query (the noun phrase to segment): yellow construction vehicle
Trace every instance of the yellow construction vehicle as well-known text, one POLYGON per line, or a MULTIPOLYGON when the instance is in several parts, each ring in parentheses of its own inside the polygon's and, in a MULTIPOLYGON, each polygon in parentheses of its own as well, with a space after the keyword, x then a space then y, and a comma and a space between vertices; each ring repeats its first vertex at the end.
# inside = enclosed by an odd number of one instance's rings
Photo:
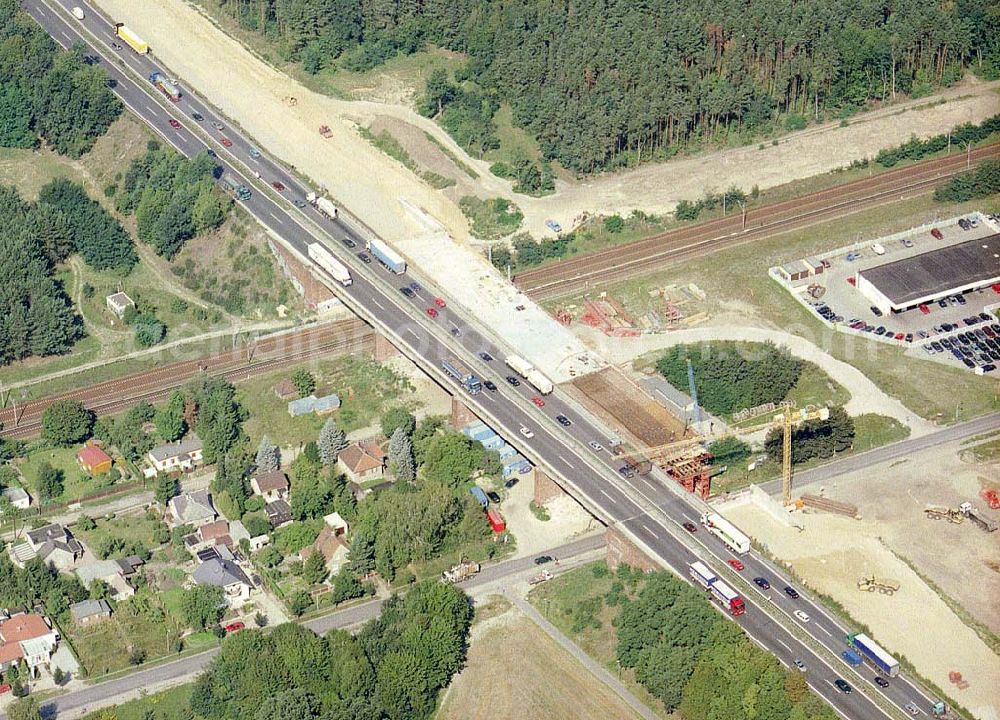
POLYGON ((938 505, 927 505, 924 510, 925 515, 930 519, 937 520, 946 520, 955 524, 961 524, 965 518, 964 514, 959 509, 938 505))
POLYGON ((874 575, 859 578, 857 582, 857 586, 860 591, 873 592, 878 592, 882 594, 890 595, 899 590, 900 584, 892 580, 877 577, 874 575))

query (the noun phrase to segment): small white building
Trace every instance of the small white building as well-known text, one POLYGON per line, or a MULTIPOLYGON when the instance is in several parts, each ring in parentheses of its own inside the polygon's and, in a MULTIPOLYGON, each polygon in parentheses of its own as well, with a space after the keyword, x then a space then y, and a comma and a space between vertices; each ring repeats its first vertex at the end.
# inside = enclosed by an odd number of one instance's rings
POLYGON ((117 292, 106 297, 106 302, 108 309, 120 319, 124 319, 125 314, 129 308, 135 308, 136 306, 133 300, 124 292, 117 292))
POLYGON ((202 443, 196 434, 191 434, 181 440, 156 447, 148 452, 147 457, 150 466, 145 473, 148 477, 153 477, 160 472, 189 471, 202 463, 202 443))
POLYGON ((9 500, 12 507, 19 509, 28 509, 31 503, 31 499, 29 494, 24 489, 19 487, 11 486, 3 490, 3 496, 9 500))

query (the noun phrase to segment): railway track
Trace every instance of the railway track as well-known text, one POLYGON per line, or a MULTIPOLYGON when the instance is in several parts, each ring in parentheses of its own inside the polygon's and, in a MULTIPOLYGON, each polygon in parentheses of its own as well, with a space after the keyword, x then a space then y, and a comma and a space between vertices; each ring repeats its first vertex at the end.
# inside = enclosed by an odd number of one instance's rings
POLYGON ((700 224, 666 232, 638 241, 579 256, 518 275, 514 283, 534 300, 546 300, 662 268, 665 262, 689 259, 709 252, 750 242, 882 205, 895 200, 928 192, 942 181, 965 169, 968 161, 974 166, 984 159, 1000 156, 1000 143, 974 149, 968 159, 965 154, 938 158, 830 188, 748 212, 746 229, 739 213, 700 224))
POLYGON ((245 349, 236 349, 210 356, 176 363, 31 402, 18 409, 19 417, 15 428, 13 408, 5 408, 0 415, 0 421, 5 423, 4 435, 9 438, 27 439, 40 433, 42 412, 52 403, 59 400, 77 400, 96 413, 106 415, 122 411, 143 400, 153 402, 164 399, 174 390, 182 387, 200 372, 235 382, 243 381, 323 355, 368 349, 375 333, 359 319, 350 319, 262 340, 257 345, 252 359, 248 362, 245 349))

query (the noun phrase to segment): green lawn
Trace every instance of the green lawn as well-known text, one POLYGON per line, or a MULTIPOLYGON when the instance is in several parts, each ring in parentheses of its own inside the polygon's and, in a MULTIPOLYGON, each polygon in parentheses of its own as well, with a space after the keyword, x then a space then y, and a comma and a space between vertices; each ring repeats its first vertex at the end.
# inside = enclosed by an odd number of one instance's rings
MULTIPOLYGON (((375 423, 390 406, 408 402, 413 389, 407 379, 397 374, 391 368, 377 364, 367 356, 349 355, 312 363, 309 367, 317 381, 317 396, 335 392, 342 400, 341 408, 332 414, 340 428, 348 432, 375 423)), ((249 411, 250 417, 244 426, 251 438, 255 440, 266 434, 279 445, 295 445, 315 439, 327 418, 312 414, 293 418, 287 413, 287 402, 278 399, 271 389, 281 379, 290 376, 294 369, 290 368, 258 379, 251 384, 239 386, 237 391, 240 402, 249 411)))
POLYGON ((541 150, 536 140, 526 131, 514 125, 511 106, 507 103, 502 103, 494 116, 500 147, 494 150, 487 151, 484 158, 492 163, 497 161, 510 162, 517 157, 526 157, 537 162, 542 159, 541 150))
POLYGON ((33 499, 38 499, 37 479, 40 466, 46 462, 63 472, 64 491, 62 495, 51 500, 57 502, 69 502, 78 500, 85 495, 109 486, 107 475, 92 479, 77 465, 76 454, 81 446, 75 446, 64 448, 55 448, 44 446, 29 453, 26 459, 15 461, 26 482, 33 499))
POLYGON ((95 518, 96 526, 95 530, 83 530, 77 525, 72 527, 73 534, 80 539, 92 549, 96 548, 106 536, 117 537, 129 542, 138 542, 150 550, 156 549, 157 544, 154 540, 154 532, 157 527, 162 524, 160 520, 141 511, 134 511, 117 515, 110 520, 102 518, 95 518))
POLYGON ((157 720, 187 720, 191 717, 190 710, 190 697, 195 683, 190 683, 177 686, 162 692, 142 697, 107 709, 94 711, 84 716, 83 720, 109 720, 109 712, 115 720, 148 720, 151 712, 157 720))

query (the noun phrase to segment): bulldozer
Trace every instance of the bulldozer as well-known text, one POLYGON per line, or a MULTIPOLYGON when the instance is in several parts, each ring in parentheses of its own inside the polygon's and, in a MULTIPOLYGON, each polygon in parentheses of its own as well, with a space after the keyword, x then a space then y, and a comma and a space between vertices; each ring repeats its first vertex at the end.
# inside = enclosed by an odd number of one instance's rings
POLYGON ((924 510, 925 515, 930 519, 937 520, 946 520, 955 524, 960 524, 965 520, 965 515, 958 509, 945 506, 935 505, 927 505, 924 510))
POLYGON ((892 580, 877 577, 873 575, 863 577, 858 579, 857 586, 860 591, 874 592, 878 592, 882 594, 890 595, 899 590, 900 584, 892 580))

